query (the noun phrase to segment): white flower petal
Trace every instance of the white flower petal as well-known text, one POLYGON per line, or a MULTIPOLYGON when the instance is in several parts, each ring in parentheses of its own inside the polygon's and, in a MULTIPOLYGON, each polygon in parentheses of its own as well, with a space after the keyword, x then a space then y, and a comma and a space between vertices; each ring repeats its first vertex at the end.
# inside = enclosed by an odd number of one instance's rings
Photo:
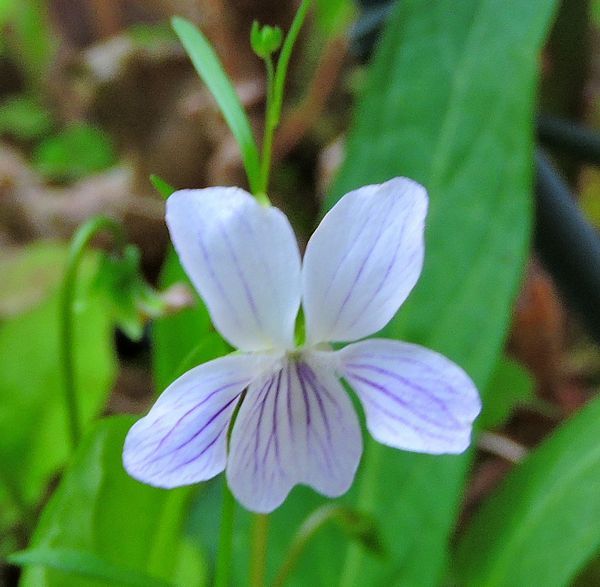
POLYGON ((303 304, 306 321, 307 339, 310 344, 329 341, 352 341, 370 335, 384 327, 393 316, 411 291, 421 272, 424 253, 423 232, 428 199, 425 189, 408 178, 396 178, 382 184, 367 186, 346 194, 324 218, 307 245, 302 273, 303 283, 303 304))
POLYGON ((352 344, 337 352, 340 370, 343 376, 357 393, 365 409, 368 428, 374 438, 384 444, 405 450, 435 454, 463 452, 469 446, 472 424, 481 409, 480 398, 473 382, 461 368, 440 354, 413 344, 381 339, 373 339, 352 344))
POLYGON ((300 256, 295 236, 285 214, 273 207, 264 207, 245 191, 238 188, 215 187, 201 190, 184 190, 176 192, 168 199, 166 219, 175 248, 188 275, 207 305, 215 326, 228 341, 237 348, 248 351, 282 347, 289 348, 293 342, 295 321, 300 301, 300 256))
POLYGON ((294 485, 303 483, 330 497, 338 496, 347 491, 353 480, 362 453, 362 438, 356 414, 349 398, 331 369, 327 369, 311 361, 309 356, 285 362, 283 369, 252 384, 238 414, 231 437, 227 476, 233 494, 247 509, 258 512, 270 512, 281 504, 294 485))
POLYGON ((276 359, 269 355, 233 354, 209 362, 192 369, 179 378, 166 389, 147 415, 134 424, 126 437, 123 455, 124 467, 131 476, 147 484, 168 488, 190 484, 209 479, 224 470, 226 462, 227 433, 231 417, 241 393, 255 377, 259 377, 276 363, 276 359))

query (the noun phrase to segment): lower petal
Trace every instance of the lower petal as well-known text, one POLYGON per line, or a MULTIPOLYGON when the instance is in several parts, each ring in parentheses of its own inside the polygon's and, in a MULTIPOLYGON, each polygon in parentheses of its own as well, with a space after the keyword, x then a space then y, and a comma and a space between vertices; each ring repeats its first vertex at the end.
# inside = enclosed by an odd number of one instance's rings
POLYGON ((478 392, 468 375, 458 366, 440 354, 416 345, 391 340, 373 339, 349 345, 337 353, 340 372, 357 393, 364 407, 369 430, 374 438, 384 444, 405 450, 435 454, 463 452, 469 446, 473 421, 480 412, 481 404, 478 392))
POLYGON ((307 355, 295 361, 291 359, 275 374, 261 378, 252 384, 241 407, 232 433, 227 471, 228 481, 234 495, 247 509, 258 512, 270 512, 281 504, 294 485, 307 484, 326 496, 335 497, 345 493, 352 483, 362 453, 362 437, 357 417, 349 398, 332 370, 317 364, 307 355))
POLYGON ((227 456, 227 436, 230 420, 240 395, 253 379, 260 376, 274 364, 274 359, 264 355, 233 354, 209 362, 192 369, 179 378, 166 389, 146 416, 135 423, 126 437, 123 455, 124 467, 131 476, 145 483, 159 487, 170 488, 190 484, 209 479, 224 470, 227 456))

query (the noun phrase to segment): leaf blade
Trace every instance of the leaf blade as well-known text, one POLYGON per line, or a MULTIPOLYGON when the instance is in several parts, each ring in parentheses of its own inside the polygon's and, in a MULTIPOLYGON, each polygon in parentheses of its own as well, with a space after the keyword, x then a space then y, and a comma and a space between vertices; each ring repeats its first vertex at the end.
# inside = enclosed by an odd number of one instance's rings
POLYGON ((257 188, 260 177, 259 151, 255 141, 249 121, 237 94, 215 52, 205 36, 190 22, 180 17, 173 17, 172 26, 189 56, 196 70, 216 100, 230 129, 234 136, 240 148, 251 189, 254 193, 257 188))
POLYGON ((600 549, 600 529, 597 523, 600 518, 600 446, 597 441, 600 430, 600 397, 562 426, 511 473, 493 497, 487 501, 470 525, 458 548, 457 563, 460 574, 466 585, 506 586, 521 584, 541 584, 553 587, 567 585, 588 559, 600 549), (569 539, 569 548, 565 548, 565 536, 569 539))

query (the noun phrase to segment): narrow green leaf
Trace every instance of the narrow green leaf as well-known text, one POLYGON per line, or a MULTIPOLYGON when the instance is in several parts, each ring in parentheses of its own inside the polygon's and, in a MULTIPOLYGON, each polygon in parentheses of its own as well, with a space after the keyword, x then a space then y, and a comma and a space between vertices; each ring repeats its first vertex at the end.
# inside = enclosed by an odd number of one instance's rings
POLYGON ((166 199, 173 193, 177 190, 159 176, 153 173, 150 177, 150 181, 163 198, 166 199))
POLYGON ((260 173, 259 152, 246 114, 235 90, 223 68, 218 57, 209 42, 199 29, 190 22, 180 17, 173 17, 172 25, 198 73, 216 100, 231 131, 239 145, 251 190, 255 193, 260 179, 260 173))
POLYGON ((70 575, 84 578, 101 580, 111 584, 126 587, 168 587, 173 584, 108 562, 92 553, 73 549, 62 549, 40 548, 21 551, 8 556, 8 562, 18 566, 38 565, 61 571, 70 575))
POLYGON ((495 495, 486 502, 469 527, 459 546, 457 561, 461 585, 495 587, 521 585, 542 585, 546 587, 559 587, 568 585, 580 569, 600 548, 600 398, 597 398, 563 426, 512 472, 495 495))
MULTIPOLYGON (((141 484, 128 476, 122 468, 121 459, 125 435, 136 419, 127 415, 102 420, 84 439, 57 489, 43 511, 30 546, 34 550, 84 551, 114 567, 126 569, 178 584, 173 578, 181 555, 189 560, 189 548, 185 543, 183 528, 192 489, 163 490, 141 484)), ((94 587, 98 583, 71 572, 76 569, 54 565, 54 569, 47 566, 29 566, 23 575, 22 586, 94 587)))

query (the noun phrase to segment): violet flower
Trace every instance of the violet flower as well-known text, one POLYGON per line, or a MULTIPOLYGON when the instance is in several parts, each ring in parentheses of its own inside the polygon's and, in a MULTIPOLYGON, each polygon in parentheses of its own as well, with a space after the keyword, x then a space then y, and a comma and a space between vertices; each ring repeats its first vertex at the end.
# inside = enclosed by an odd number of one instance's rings
POLYGON ((445 357, 417 345, 379 338, 354 342, 376 333, 390 321, 417 281, 422 268, 424 253, 424 223, 428 200, 425 188, 407 178, 396 178, 382 184, 363 187, 344 196, 324 218, 309 241, 303 262, 289 221, 278 208, 263 206, 242 189, 225 187, 178 191, 168 199, 166 219, 179 259, 206 304, 216 329, 239 351, 191 369, 167 388, 147 415, 134 425, 126 437, 123 459, 128 474, 145 483, 168 488, 205 481, 226 469, 227 481, 235 497, 249 510, 268 513, 280 505, 294 485, 303 483, 331 498, 345 493, 352 483, 362 452, 362 438, 358 418, 340 377, 353 388, 365 409, 367 429, 378 442, 401 449, 434 454, 462 452, 469 446, 472 423, 481 409, 477 389, 463 370, 445 357), (302 303, 306 336, 298 347, 295 342, 295 326, 302 303), (244 396, 228 442, 229 424, 244 391, 244 396), (329 342, 352 342, 340 350, 333 350, 329 342))

